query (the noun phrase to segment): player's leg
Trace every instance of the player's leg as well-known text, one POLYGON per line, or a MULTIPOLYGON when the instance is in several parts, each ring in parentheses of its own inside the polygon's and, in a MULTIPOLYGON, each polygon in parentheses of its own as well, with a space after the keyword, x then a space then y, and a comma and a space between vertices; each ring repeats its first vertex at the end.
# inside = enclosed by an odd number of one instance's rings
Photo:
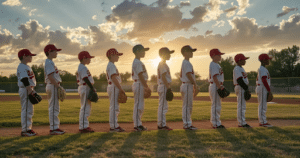
POLYGON ((141 121, 144 110, 144 103, 145 105, 144 100, 144 88, 140 82, 139 90, 140 88, 139 92, 140 90, 139 97, 138 112, 138 125, 141 126, 142 126, 142 121, 141 121))
POLYGON ((134 127, 140 126, 138 124, 138 116, 137 118, 138 112, 138 110, 139 100, 140 102, 139 97, 140 90, 139 87, 139 83, 135 82, 134 82, 132 86, 132 88, 134 95, 134 104, 133 113, 133 117, 134 127))
POLYGON ((183 124, 183 128, 187 128, 189 127, 188 125, 187 112, 188 108, 187 110, 188 103, 187 90, 187 84, 182 84, 180 88, 180 90, 182 97, 182 116, 183 124))
POLYGON ((120 111, 119 107, 118 98, 119 94, 119 90, 118 88, 114 86, 114 98, 113 96, 114 100, 114 127, 117 128, 119 127, 118 120, 118 116, 120 111))
POLYGON ((165 94, 163 96, 164 102, 162 110, 163 110, 162 112, 163 120, 162 118, 162 123, 163 127, 167 127, 166 118, 166 114, 168 111, 168 103, 166 99, 166 95, 167 89, 164 85, 164 90, 163 94, 165 94))
POLYGON ((261 86, 257 86, 256 89, 257 96, 258 102, 258 114, 259 124, 264 124, 263 115, 262 117, 263 113, 262 115, 263 109, 262 111, 263 107, 263 101, 264 103, 263 99, 264 101, 263 96, 263 87, 261 86))
POLYGON ((115 128, 114 119, 114 94, 113 90, 114 92, 114 87, 112 86, 108 86, 107 89, 108 94, 110 102, 110 106, 109 111, 110 109, 109 116, 109 121, 110 129, 114 129, 115 128))
POLYGON ((159 103, 157 117, 157 123, 158 127, 162 127, 164 126, 163 123, 163 108, 165 104, 164 103, 165 101, 164 96, 165 98, 164 91, 164 87, 163 85, 159 85, 158 88, 159 99, 159 103))
POLYGON ((187 121, 188 127, 192 126, 192 120, 191 118, 193 106, 193 86, 192 84, 188 84, 187 87, 187 97, 188 101, 187 105, 188 103, 187 108, 187 121))
POLYGON ((239 86, 235 86, 235 91, 237 98, 237 116, 238 126, 242 126, 243 125, 242 116, 242 100, 241 96, 242 98, 241 94, 242 95, 241 91, 241 87, 239 86))

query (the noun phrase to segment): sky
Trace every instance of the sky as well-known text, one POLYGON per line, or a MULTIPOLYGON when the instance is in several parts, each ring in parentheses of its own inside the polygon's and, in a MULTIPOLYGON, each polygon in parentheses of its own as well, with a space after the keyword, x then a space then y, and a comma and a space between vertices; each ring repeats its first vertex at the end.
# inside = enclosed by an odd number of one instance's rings
POLYGON ((106 51, 112 47, 124 54, 115 65, 121 73, 130 72, 134 56, 132 49, 134 45, 141 44, 150 49, 142 59, 150 76, 157 73, 157 67, 160 60, 158 54, 159 48, 166 47, 175 52, 167 63, 169 65, 172 77, 175 77, 175 73, 180 71, 183 58, 180 51, 184 45, 189 45, 193 48, 198 48, 190 60, 195 70, 204 80, 208 75, 209 65, 211 61, 209 54, 210 49, 216 48, 225 53, 224 58, 233 57, 240 52, 250 58, 244 67, 247 72, 256 71, 260 65, 258 58, 259 54, 266 53, 272 49, 280 50, 295 45, 299 46, 300 38, 300 17, 299 10, 300 0, 191 0, 187 1, 175 0, 56 0, 0 0, 0 70, 2 76, 8 76, 16 73, 17 66, 20 62, 17 56, 18 51, 25 48, 37 55, 29 65, 37 65, 44 64, 46 57, 43 51, 46 44, 53 44, 62 50, 54 61, 58 69, 75 73, 79 64, 78 53, 85 50, 95 57, 87 67, 93 76, 97 76, 106 71, 107 62, 106 51))

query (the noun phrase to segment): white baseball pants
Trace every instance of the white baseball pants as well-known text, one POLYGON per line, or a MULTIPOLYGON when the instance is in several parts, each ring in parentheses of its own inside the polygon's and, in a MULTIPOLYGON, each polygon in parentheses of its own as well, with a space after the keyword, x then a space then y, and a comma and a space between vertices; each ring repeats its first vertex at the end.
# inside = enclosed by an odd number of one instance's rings
POLYGON ((22 132, 25 132, 32 129, 32 118, 34 114, 34 107, 33 105, 28 98, 28 93, 26 88, 19 88, 19 93, 21 105, 21 120, 22 132))
POLYGON ((59 118, 58 117, 60 111, 60 107, 59 103, 58 96, 57 88, 52 84, 47 84, 46 87, 46 91, 48 98, 48 105, 49 116, 50 130, 54 130, 59 128, 60 122, 59 118))
POLYGON ((109 121, 110 127, 111 129, 115 129, 115 128, 119 127, 118 120, 118 116, 120 111, 119 107, 118 98, 119 94, 119 90, 113 83, 112 85, 108 85, 107 89, 108 97, 109 95, 110 105, 109 121))
POLYGON ((134 127, 137 127, 142 125, 142 121, 141 120, 144 110, 144 88, 142 84, 143 83, 138 82, 134 82, 132 86, 132 88, 134 95, 134 102, 133 117, 134 127))
POLYGON ((189 83, 182 83, 180 90, 182 97, 183 104, 182 105, 182 114, 183 126, 184 128, 188 128, 188 127, 192 126, 192 119, 191 119, 193 104, 193 84, 189 83))
POLYGON ((221 99, 217 92, 217 87, 215 83, 211 84, 210 84, 209 88, 209 92, 211 101, 211 115, 210 122, 212 123, 213 127, 216 127, 221 125, 220 115, 221 111, 221 99))
POLYGON ((237 85, 235 87, 235 92, 237 96, 237 118, 238 124, 239 126, 243 126, 243 125, 247 124, 246 121, 245 117, 246 107, 246 101, 244 97, 244 93, 245 91, 241 86, 237 85))
POLYGON ((159 127, 163 127, 166 126, 166 114, 168 110, 168 103, 166 99, 166 95, 167 89, 165 85, 164 84, 160 84, 158 87, 159 101, 158 111, 157 118, 157 123, 159 127))
POLYGON ((267 122, 266 114, 267 108, 267 92, 268 92, 264 85, 260 85, 256 87, 256 91, 258 100, 258 115, 259 123, 262 124, 266 124, 267 122))
POLYGON ((79 129, 81 130, 86 128, 89 127, 89 123, 88 118, 90 116, 91 110, 91 102, 87 99, 88 97, 89 92, 90 88, 88 86, 84 85, 80 85, 78 88, 78 90, 80 97, 81 103, 81 107, 79 117, 79 129))

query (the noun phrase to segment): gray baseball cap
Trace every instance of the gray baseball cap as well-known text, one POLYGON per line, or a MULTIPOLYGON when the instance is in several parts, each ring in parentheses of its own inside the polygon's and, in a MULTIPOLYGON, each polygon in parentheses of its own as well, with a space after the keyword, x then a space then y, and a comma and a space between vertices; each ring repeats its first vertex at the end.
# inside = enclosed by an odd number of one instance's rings
POLYGON ((144 48, 144 46, 140 44, 136 45, 133 47, 133 53, 137 53, 135 52, 142 50, 148 51, 150 49, 148 48, 144 48))

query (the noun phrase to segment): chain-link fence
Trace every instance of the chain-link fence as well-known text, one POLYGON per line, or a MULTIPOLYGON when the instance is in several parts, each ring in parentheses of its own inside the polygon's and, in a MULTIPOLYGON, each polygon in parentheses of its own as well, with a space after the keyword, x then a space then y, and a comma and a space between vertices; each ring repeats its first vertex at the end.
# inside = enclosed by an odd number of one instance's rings
MULTIPOLYGON (((299 76, 294 78, 277 78, 271 79, 271 89, 273 93, 284 94, 300 94, 300 80, 299 76)), ((13 93, 17 93, 19 89, 19 88, 16 83, 7 82, 3 82, 1 83, 0 84, 0 92, 13 93)), ((69 92, 77 92, 77 90, 78 86, 76 82, 62 82, 61 85, 69 92)), ((107 81, 96 81, 94 85, 98 92, 106 92, 107 85, 107 81)), ((205 80, 198 80, 197 83, 199 87, 201 92, 208 92, 209 83, 205 80)), ((132 86, 133 82, 131 81, 127 81, 129 82, 124 82, 121 84, 124 90, 128 92, 132 92, 132 86)), ((180 88, 181 82, 177 80, 173 80, 175 81, 172 81, 171 87, 174 92, 179 92, 180 88)), ((229 91, 234 92, 234 87, 233 82, 232 80, 228 80, 224 82, 224 85, 229 91)), ((34 89, 38 92, 45 92, 45 83, 37 83, 37 85, 34 89)), ((255 92, 256 84, 256 80, 249 80, 249 88, 251 92, 255 92)), ((157 91, 157 83, 149 82, 148 81, 149 86, 154 92, 157 91)))

